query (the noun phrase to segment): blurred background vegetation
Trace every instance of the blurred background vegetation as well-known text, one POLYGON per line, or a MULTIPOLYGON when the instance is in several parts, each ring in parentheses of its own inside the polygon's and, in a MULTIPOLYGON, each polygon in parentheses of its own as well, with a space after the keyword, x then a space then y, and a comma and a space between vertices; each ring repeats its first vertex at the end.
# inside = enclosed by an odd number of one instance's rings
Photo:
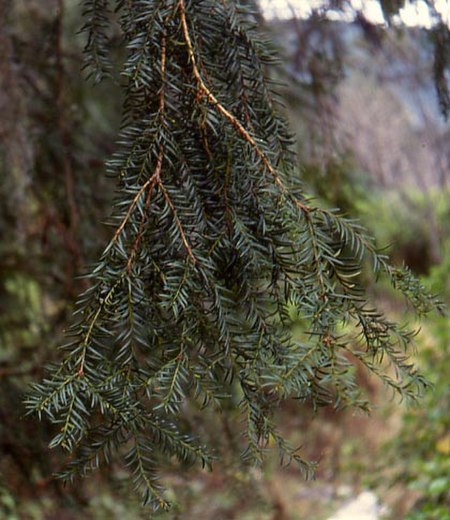
MULTIPOLYGON (((104 162, 113 151, 120 120, 121 100, 119 80, 94 87, 81 76, 83 38, 76 34, 82 24, 78 0, 5 0, 0 3, 0 500, 0 519, 136 519, 145 517, 127 490, 125 473, 114 466, 72 488, 64 488, 50 476, 64 464, 61 455, 47 450, 51 426, 25 417, 22 401, 28 382, 42 378, 44 364, 58 359, 57 347, 68 324, 76 297, 86 282, 75 277, 95 258, 109 235, 100 222, 108 215, 115 183, 104 175, 104 162)), ((361 220, 382 246, 387 246, 395 263, 406 263, 431 288, 450 301, 450 127, 441 114, 435 90, 433 66, 433 40, 441 35, 423 28, 373 25, 359 12, 351 22, 328 17, 319 9, 306 18, 268 19, 258 12, 262 29, 270 34, 282 59, 272 73, 280 83, 288 117, 297 136, 300 175, 309 194, 361 220)), ((325 408, 315 413, 306 405, 286 406, 278 412, 286 433, 313 460, 320 461, 315 482, 304 482, 296 468, 281 469, 270 457, 263 470, 246 470, 233 455, 237 440, 225 417, 219 425, 211 418, 209 435, 224 459, 211 474, 192 469, 167 476, 167 484, 179 503, 167 518, 228 519, 326 519, 344 502, 364 489, 373 490, 385 506, 384 519, 450 520, 450 372, 448 316, 427 319, 418 336, 416 362, 435 386, 415 410, 399 406, 379 383, 362 372, 358 379, 377 407, 370 418, 325 408)), ((393 317, 414 320, 404 302, 395 299, 387 287, 376 288, 373 296, 393 317)), ((447 38, 443 48, 449 60, 450 44, 447 38)), ((388 2, 398 9, 402 2, 395 2, 388 2)))

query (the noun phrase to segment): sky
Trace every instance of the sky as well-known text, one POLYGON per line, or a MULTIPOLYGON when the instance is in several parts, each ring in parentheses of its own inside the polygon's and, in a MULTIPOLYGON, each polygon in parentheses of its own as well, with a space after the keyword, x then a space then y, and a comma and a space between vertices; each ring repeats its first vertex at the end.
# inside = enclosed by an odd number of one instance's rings
MULTIPOLYGON (((260 0, 263 7, 268 17, 276 16, 280 18, 288 17, 292 16, 292 10, 294 10, 298 16, 302 17, 306 16, 310 13, 312 8, 316 8, 323 4, 323 0, 260 0)), ((408 1, 404 9, 401 10, 400 15, 402 22, 410 26, 421 25, 427 27, 432 26, 432 20, 427 6, 425 0, 419 0, 412 3, 408 1)), ((375 23, 384 23, 382 12, 378 0, 350 0, 354 8, 363 10, 367 19, 375 23)), ((435 0, 436 9, 442 14, 445 21, 450 24, 450 0, 435 0)))

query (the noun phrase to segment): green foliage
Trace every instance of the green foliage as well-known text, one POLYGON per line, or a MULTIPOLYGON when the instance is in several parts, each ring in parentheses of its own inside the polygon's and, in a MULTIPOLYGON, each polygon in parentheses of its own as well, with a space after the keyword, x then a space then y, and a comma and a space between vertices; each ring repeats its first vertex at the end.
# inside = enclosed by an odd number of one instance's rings
MULTIPOLYGON (((277 102, 264 66, 274 61, 270 48, 256 32, 251 12, 239 1, 143 0, 131 3, 117 0, 114 11, 128 52, 121 71, 125 95, 123 120, 117 151, 109 162, 109 172, 119 181, 110 240, 99 260, 85 276, 91 286, 81 295, 60 363, 51 366, 43 381, 34 385, 26 403, 29 410, 54 422, 57 432, 50 444, 73 452, 73 458, 61 475, 66 480, 89 473, 118 456, 123 461, 142 500, 156 509, 166 509, 169 505, 159 481, 162 466, 170 462, 210 466, 216 456, 199 436, 200 430, 187 412, 190 407, 222 409, 230 399, 238 400, 245 442, 243 460, 259 463, 269 444, 278 447, 282 460, 296 461, 307 474, 312 467, 280 436, 272 415, 284 399, 295 398, 318 405, 356 406, 366 410, 370 406, 355 382, 354 363, 361 363, 406 400, 415 399, 427 384, 407 356, 414 332, 390 321, 370 303, 360 275, 367 261, 376 276, 384 276, 424 313, 439 305, 407 271, 390 266, 357 222, 344 218, 337 211, 322 209, 306 198, 294 176, 295 158, 290 149, 292 138, 277 113, 277 102), (292 338, 292 307, 303 320, 301 339, 292 338)), ((105 1, 86 0, 87 62, 96 80, 110 73, 108 33, 112 16, 105 1)))
POLYGON ((412 513, 407 516, 407 520, 450 520, 450 514, 447 506, 441 506, 425 505, 421 511, 416 511, 412 513))
MULTIPOLYGON (((420 362, 425 373, 433 385, 432 391, 427 393, 421 407, 407 412, 404 417, 401 432, 391 444, 391 459, 397 466, 396 480, 406 482, 408 486, 420 493, 421 497, 416 506, 407 516, 407 520, 434 519, 449 519, 450 495, 450 419, 448 411, 448 404, 450 400, 450 391, 448 383, 449 363, 450 328, 447 316, 435 319, 431 322, 422 341, 426 341, 427 336, 431 336, 428 346, 421 351, 420 362)), ((450 271, 448 262, 434 269, 426 283, 432 286, 438 284, 443 291, 446 286, 441 284, 441 279, 449 280, 450 271)), ((446 288, 445 295, 450 297, 450 287, 446 288)))
POLYGON ((407 516, 408 520, 423 518, 447 518, 441 515, 443 511, 448 511, 450 503, 450 434, 450 425, 448 413, 448 404, 450 396, 448 386, 448 343, 449 335, 448 324, 441 324, 441 329, 446 329, 446 333, 436 336, 440 342, 439 351, 429 349, 423 357, 427 374, 433 382, 433 391, 426 394, 423 408, 408 412, 404 418, 403 427, 398 438, 394 443, 393 450, 398 467, 398 479, 406 482, 411 488, 420 492, 421 498, 413 512, 407 516))
MULTIPOLYGON (((446 229, 445 238, 443 241, 442 251, 443 261, 439 264, 431 268, 429 277, 427 279, 427 283, 433 291, 437 291, 445 297, 446 301, 450 300, 450 229, 446 229)), ((441 333, 438 334, 445 342, 445 336, 441 333)), ((444 327, 444 331, 446 330, 449 335, 450 331, 444 327)), ((450 337, 448 337, 446 341, 450 342, 450 337)), ((441 325, 445 325, 445 321, 441 325)))
POLYGON ((429 193, 425 193, 421 190, 411 187, 401 192, 390 190, 372 189, 371 196, 359 197, 355 209, 362 217, 367 225, 371 222, 373 223, 376 215, 380 218, 380 225, 373 226, 373 232, 376 236, 377 241, 402 245, 407 241, 418 235, 425 240, 427 231, 426 214, 428 204, 432 206, 434 215, 443 237, 450 236, 450 227, 448 223, 448 216, 450 211, 449 202, 449 192, 445 189, 430 189, 429 193), (398 229, 403 229, 404 243, 399 242, 401 238, 398 229))
POLYGON ((357 198, 355 204, 355 211, 361 218, 362 222, 370 228, 375 236, 377 243, 389 246, 392 251, 392 260, 397 264, 404 262, 408 264, 414 272, 422 274, 429 274, 432 281, 432 289, 442 295, 447 294, 446 283, 450 229, 449 223, 450 201, 448 189, 435 190, 431 189, 426 193, 410 186, 402 191, 374 189, 367 195, 357 198))

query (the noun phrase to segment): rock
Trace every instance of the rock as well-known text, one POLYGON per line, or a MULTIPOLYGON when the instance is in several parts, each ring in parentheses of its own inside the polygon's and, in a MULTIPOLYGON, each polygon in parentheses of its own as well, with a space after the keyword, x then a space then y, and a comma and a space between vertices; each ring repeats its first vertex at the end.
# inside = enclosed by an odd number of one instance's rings
POLYGON ((344 506, 342 507, 331 517, 327 520, 379 520, 381 512, 379 503, 376 495, 368 491, 364 491, 355 498, 350 501, 344 506))
POLYGON ((347 499, 351 496, 353 492, 353 488, 351 486, 347 485, 341 485, 336 488, 335 493, 338 498, 343 499, 347 499))

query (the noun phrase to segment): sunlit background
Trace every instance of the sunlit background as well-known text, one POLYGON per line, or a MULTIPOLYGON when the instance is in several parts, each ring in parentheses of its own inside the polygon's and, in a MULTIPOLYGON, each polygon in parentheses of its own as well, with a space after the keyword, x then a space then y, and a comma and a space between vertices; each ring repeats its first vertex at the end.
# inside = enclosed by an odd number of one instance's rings
MULTIPOLYGON (((289 18, 294 14, 300 17, 306 17, 311 13, 313 9, 320 9, 325 3, 320 0, 261 0, 261 4, 269 17, 289 18)), ((406 6, 400 10, 400 16, 401 22, 410 26, 421 25, 419 26, 429 27, 433 25, 433 20, 426 2, 420 1, 412 3, 408 2, 406 6)), ((372 22, 381 24, 385 23, 380 5, 376 0, 351 0, 350 2, 353 8, 362 10, 367 19, 372 22)), ((436 0, 435 5, 436 10, 442 14, 444 19, 448 22, 450 21, 450 5, 449 0, 436 0)), ((346 19, 346 12, 335 16, 346 19)), ((347 11, 347 17, 353 16, 349 8, 347 11)))

